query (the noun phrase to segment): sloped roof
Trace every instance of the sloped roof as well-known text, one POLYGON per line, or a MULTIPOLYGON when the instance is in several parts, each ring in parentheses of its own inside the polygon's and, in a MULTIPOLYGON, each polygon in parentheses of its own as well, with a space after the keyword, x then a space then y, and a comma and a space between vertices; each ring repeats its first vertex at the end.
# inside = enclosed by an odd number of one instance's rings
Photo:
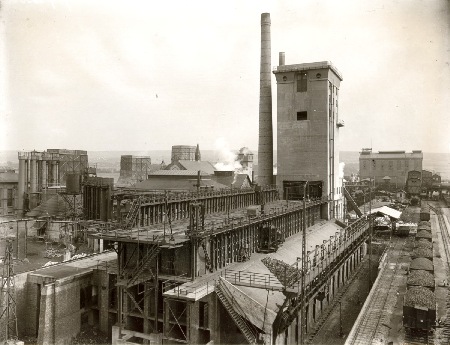
POLYGON ((18 183, 18 174, 14 172, 6 171, 8 172, 0 172, 0 183, 18 183))
MULTIPOLYGON (((191 176, 196 177, 198 174, 198 170, 158 170, 150 172, 148 174, 150 178, 153 178, 153 176, 191 176)), ((201 176, 208 176, 210 175, 206 172, 201 170, 200 173, 201 176)))
POLYGON ((26 215, 32 217, 50 216, 62 218, 66 216, 67 212, 70 212, 69 206, 66 202, 60 195, 55 195, 46 201, 45 201, 35 208, 27 213, 26 215))
POLYGON ((390 217, 397 219, 399 219, 401 215, 402 212, 396 210, 392 208, 385 206, 377 208, 371 210, 370 214, 378 213, 378 212, 389 216, 390 217))
MULTIPOLYGON (((165 177, 160 177, 156 176, 148 179, 144 181, 137 183, 134 188, 138 190, 161 190, 184 191, 193 191, 197 189, 197 178, 189 178, 189 176, 184 179, 168 179, 165 177)), ((206 179, 202 178, 200 181, 200 187, 212 187, 217 190, 227 188, 226 186, 216 182, 216 181, 210 179, 206 179)))
POLYGON ((249 176, 246 174, 237 174, 236 177, 234 175, 230 176, 210 176, 219 183, 224 184, 222 185, 228 186, 232 185, 233 188, 238 188, 249 187, 246 185, 251 183, 249 176))
POLYGON ((183 160, 179 160, 178 162, 179 166, 180 166, 186 170, 197 171, 203 171, 210 175, 214 174, 215 168, 211 162, 207 161, 199 161, 183 160))

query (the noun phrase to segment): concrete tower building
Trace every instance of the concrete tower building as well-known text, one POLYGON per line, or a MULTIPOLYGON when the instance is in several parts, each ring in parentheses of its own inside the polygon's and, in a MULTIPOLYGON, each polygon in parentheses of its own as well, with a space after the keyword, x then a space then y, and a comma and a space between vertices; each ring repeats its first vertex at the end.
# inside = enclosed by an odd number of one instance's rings
POLYGON ((334 202, 328 203, 327 213, 329 218, 342 218, 343 214, 342 178, 339 174, 339 128, 343 126, 343 122, 339 118, 338 98, 340 83, 343 79, 338 70, 329 61, 288 65, 284 64, 285 54, 280 52, 280 65, 274 71, 277 82, 277 147, 278 153, 277 186, 279 190, 283 192, 284 198, 302 198, 304 181, 309 181, 309 197, 326 197, 334 202))
POLYGON ((273 140, 272 117, 272 104, 271 81, 271 52, 270 29, 270 13, 261 13, 261 49, 260 72, 260 89, 259 112, 259 132, 258 155, 258 177, 257 181, 259 185, 271 185, 273 182, 273 140))

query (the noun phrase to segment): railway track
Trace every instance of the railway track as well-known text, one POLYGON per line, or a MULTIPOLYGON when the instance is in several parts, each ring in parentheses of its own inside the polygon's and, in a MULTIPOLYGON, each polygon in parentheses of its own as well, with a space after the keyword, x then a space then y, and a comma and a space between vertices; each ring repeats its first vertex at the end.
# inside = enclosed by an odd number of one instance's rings
MULTIPOLYGON (((450 272, 450 237, 449 230, 445 221, 444 216, 440 208, 441 207, 437 207, 429 205, 430 209, 437 215, 440 231, 446 258, 445 259, 446 267, 446 271, 447 281, 449 280, 450 272)), ((446 308, 446 314, 440 339, 441 344, 450 344, 450 297, 447 291, 446 308)))
MULTIPOLYGON (((369 297, 366 309, 361 311, 363 316, 356 326, 354 334, 351 338, 347 339, 347 344, 362 345, 371 344, 375 338, 380 326, 385 325, 388 321, 384 311, 389 298, 397 295, 390 290, 393 290, 396 275, 398 270, 401 269, 401 265, 399 264, 400 256, 396 256, 395 262, 387 263, 389 266, 384 269, 383 275, 377 285, 377 287, 369 297), (396 268, 392 268, 394 264, 396 268)), ((403 250, 406 241, 397 241, 394 246, 394 251, 399 250, 397 251, 403 250)))

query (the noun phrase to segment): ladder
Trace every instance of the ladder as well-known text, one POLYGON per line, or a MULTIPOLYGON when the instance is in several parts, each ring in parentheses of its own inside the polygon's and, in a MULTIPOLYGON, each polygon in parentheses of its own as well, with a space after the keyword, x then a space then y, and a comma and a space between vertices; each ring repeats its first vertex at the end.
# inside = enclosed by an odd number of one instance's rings
POLYGON ((131 274, 131 278, 129 279, 127 283, 127 287, 130 287, 139 283, 146 280, 139 276, 147 269, 149 270, 152 277, 154 277, 153 273, 150 267, 153 258, 159 253, 160 249, 158 245, 154 245, 151 250, 147 252, 147 254, 142 258, 141 262, 142 263, 137 265, 131 274))
POLYGON ((132 227, 135 223, 136 218, 139 212, 141 197, 140 197, 136 199, 135 199, 132 204, 130 209, 125 219, 124 226, 125 229, 128 229, 132 227))
POLYGON ((211 261, 209 257, 205 242, 205 240, 202 240, 201 245, 202 248, 204 252, 205 256, 206 268, 211 272, 213 272, 213 269, 211 261))
POLYGON ((222 281, 223 278, 220 277, 215 286, 215 291, 220 300, 227 311, 234 321, 245 337, 249 344, 258 344, 257 337, 254 333, 250 328, 248 324, 245 320, 240 314, 236 312, 233 306, 238 304, 230 302, 234 298, 227 293, 227 289, 224 285, 222 281))

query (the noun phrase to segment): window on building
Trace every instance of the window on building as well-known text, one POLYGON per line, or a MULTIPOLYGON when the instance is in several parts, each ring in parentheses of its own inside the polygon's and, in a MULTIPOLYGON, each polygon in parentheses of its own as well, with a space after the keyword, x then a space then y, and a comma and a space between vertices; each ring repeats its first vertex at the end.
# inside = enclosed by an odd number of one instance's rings
POLYGON ((307 72, 304 71, 297 74, 297 92, 306 92, 307 90, 307 72))
POLYGON ((302 112, 297 112, 297 121, 300 121, 307 120, 307 111, 300 111, 302 112))
POLYGON ((199 302, 199 327, 206 328, 208 328, 208 303, 206 302, 199 302))
POLYGON ((12 207, 13 205, 13 189, 7 189, 7 205, 8 207, 12 207))

